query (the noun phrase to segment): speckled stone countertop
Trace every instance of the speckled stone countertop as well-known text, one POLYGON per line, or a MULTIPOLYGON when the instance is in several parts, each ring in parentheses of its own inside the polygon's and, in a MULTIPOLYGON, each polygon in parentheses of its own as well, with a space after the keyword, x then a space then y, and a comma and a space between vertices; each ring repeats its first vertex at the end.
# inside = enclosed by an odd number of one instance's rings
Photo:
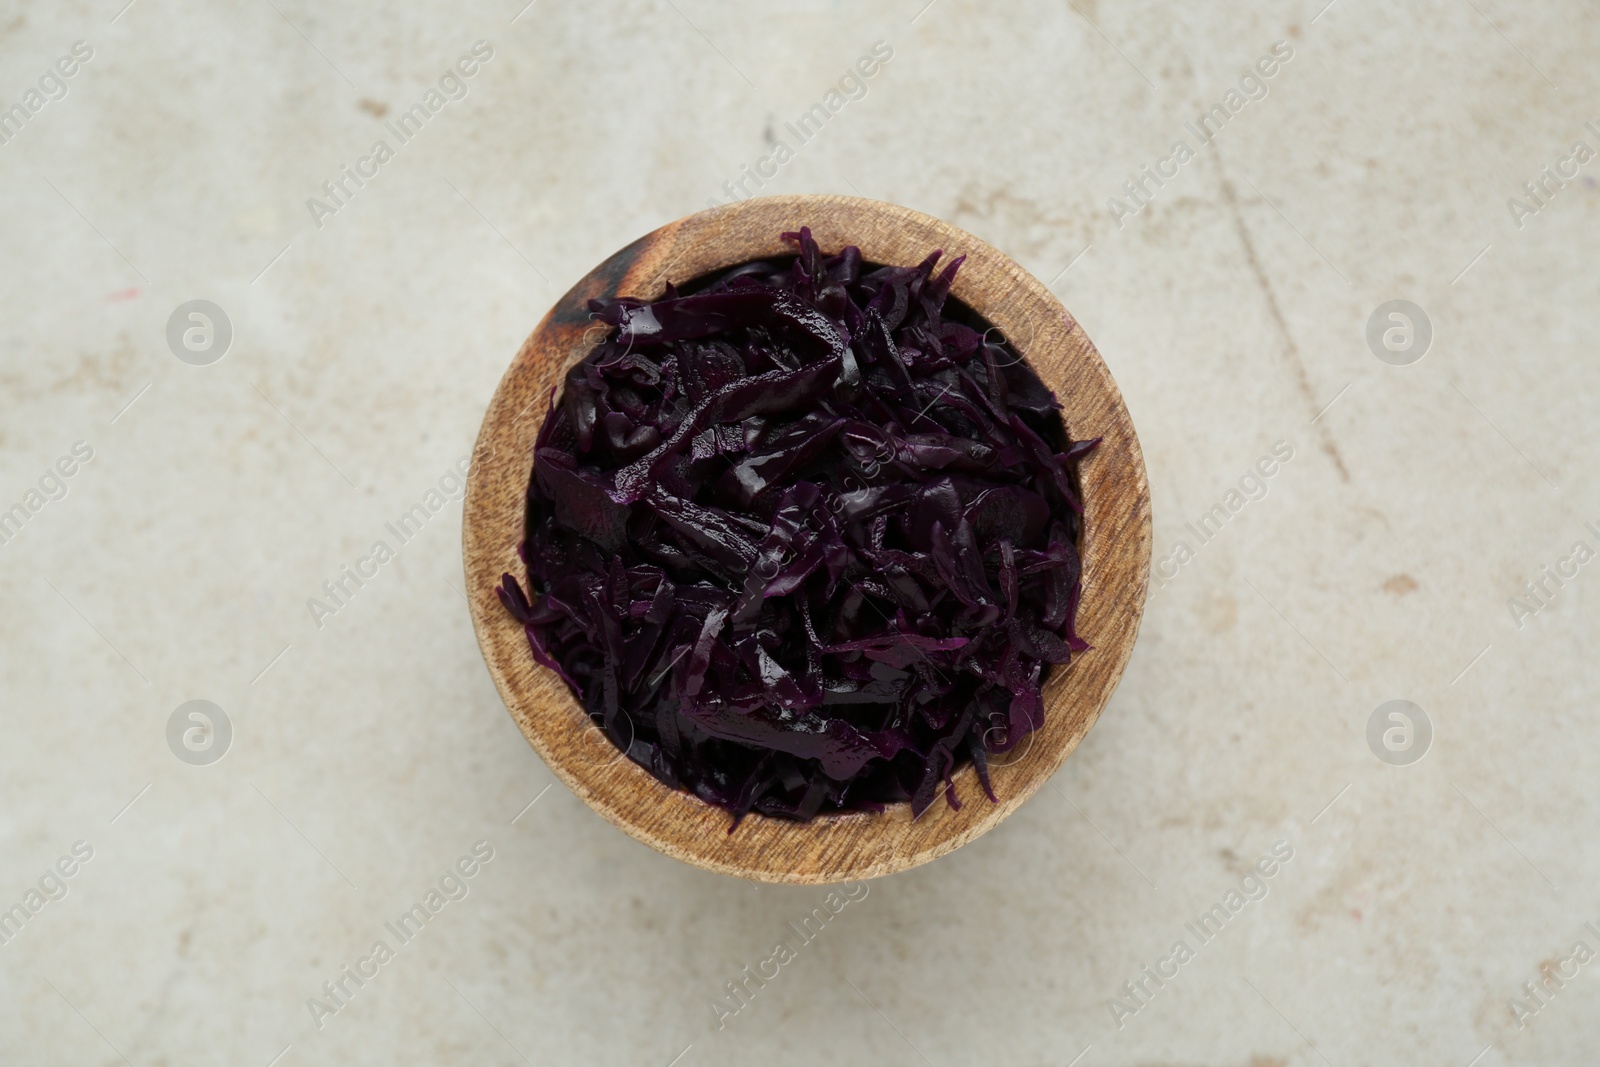
POLYGON ((1593 355, 1600 330, 1600 81, 1596 13, 1575 0, 1216 4, 925 0, 861 7, 805 0, 772 11, 692 0, 602 6, 516 0, 461 4, 11 2, 0 14, 0 716, 0 1063, 48 1065, 739 1064, 1289 1065, 1592 1064, 1600 1029, 1596 589, 1600 587, 1600 399, 1593 355), (675 863, 612 829, 553 779, 503 710, 478 654, 461 587, 459 476, 488 398, 517 347, 558 294, 605 256, 654 227, 731 195, 844 192, 901 203, 970 229, 1049 283, 1101 349, 1139 427, 1153 491, 1157 571, 1139 645, 1106 714, 1047 788, 997 830, 946 858, 825 903, 826 890, 749 885, 675 863), (369 574, 330 600, 346 565, 369 574))

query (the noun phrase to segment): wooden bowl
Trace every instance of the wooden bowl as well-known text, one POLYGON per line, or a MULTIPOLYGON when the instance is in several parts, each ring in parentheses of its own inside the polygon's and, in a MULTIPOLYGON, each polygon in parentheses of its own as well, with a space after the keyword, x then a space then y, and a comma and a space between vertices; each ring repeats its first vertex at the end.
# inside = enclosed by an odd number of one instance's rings
POLYGON ((706 869, 764 882, 822 884, 870 878, 908 869, 948 853, 994 827, 1022 804, 1055 772, 1101 713, 1128 661, 1145 603, 1151 547, 1150 499, 1141 449, 1119 390, 1092 343, 1049 290, 1006 256, 954 226, 896 205, 842 196, 803 195, 753 199, 695 214, 658 229, 609 257, 562 297, 523 344, 491 400, 478 439, 464 503, 465 575, 473 622, 486 663, 505 704, 532 746, 562 781, 608 821, 663 853, 706 869), (728 813, 664 785, 622 755, 591 723, 563 681, 533 660, 522 628, 500 604, 494 590, 503 572, 526 576, 518 554, 536 436, 551 392, 603 334, 586 309, 589 298, 624 295, 657 299, 669 279, 680 284, 751 260, 793 254, 778 235, 809 225, 824 251, 855 243, 870 264, 913 265, 934 249, 967 256, 951 293, 1005 333, 1061 402, 1071 438, 1103 437, 1103 444, 1081 465, 1083 593, 1077 628, 1093 646, 1044 685, 1045 725, 992 772, 998 804, 984 796, 970 764, 953 777, 962 806, 952 811, 941 798, 915 821, 906 803, 881 812, 823 816, 804 824, 751 813, 730 835, 728 813))

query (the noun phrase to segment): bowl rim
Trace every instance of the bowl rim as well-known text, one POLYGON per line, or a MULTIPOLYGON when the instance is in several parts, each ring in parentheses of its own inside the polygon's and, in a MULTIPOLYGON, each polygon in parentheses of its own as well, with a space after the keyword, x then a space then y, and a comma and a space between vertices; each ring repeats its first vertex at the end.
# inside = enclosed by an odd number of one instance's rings
POLYGON ((486 665, 509 714, 554 774, 606 820, 658 851, 701 868, 766 883, 829 884, 878 877, 930 862, 992 829, 1024 803, 1056 771, 1098 718, 1128 663, 1146 602, 1151 554, 1150 498, 1142 451, 1119 389, 1090 339, 1048 288, 997 249, 947 222, 892 203, 835 195, 758 197, 698 212, 662 226, 608 257, 557 300, 518 350, 487 407, 468 474, 463 514, 463 558, 471 619, 486 665), (558 675, 534 662, 522 628, 501 605, 494 590, 503 572, 526 576, 519 554, 534 442, 554 390, 604 331, 586 309, 589 298, 624 295, 657 299, 668 280, 687 282, 751 260, 794 254, 778 235, 808 225, 824 250, 855 243, 867 262, 910 265, 935 248, 966 257, 951 293, 1011 340, 1063 405, 1063 419, 1072 438, 1103 437, 1102 443, 1078 468, 1084 508, 1081 537, 1084 591, 1076 627, 1094 647, 1051 675, 1044 686, 1045 722, 1022 753, 991 765, 997 803, 984 796, 970 763, 954 775, 959 811, 939 800, 915 820, 904 803, 877 813, 828 814, 805 824, 752 813, 729 835, 729 813, 659 781, 604 740, 558 675))

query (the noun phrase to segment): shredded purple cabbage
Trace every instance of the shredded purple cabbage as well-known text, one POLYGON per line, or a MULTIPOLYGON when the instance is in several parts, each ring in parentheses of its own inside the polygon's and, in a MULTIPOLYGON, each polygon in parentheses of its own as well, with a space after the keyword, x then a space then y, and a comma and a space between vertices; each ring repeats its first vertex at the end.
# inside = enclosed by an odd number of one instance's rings
POLYGON ((935 273, 940 251, 913 267, 867 268, 853 245, 826 259, 804 227, 795 257, 740 265, 686 296, 670 286, 657 302, 622 297, 589 303, 611 334, 570 371, 537 439, 523 550, 531 598, 509 573, 497 592, 524 629, 535 659, 561 676, 611 742, 661 781, 733 813, 733 827, 749 811, 800 820, 908 800, 919 816, 941 792, 957 808, 952 772, 970 760, 992 801, 987 756, 1009 751, 1044 721, 1040 689, 1046 670, 1089 648, 1073 629, 1081 589, 1075 466, 1099 441, 1068 442, 1056 400, 1014 351, 948 295, 962 256, 935 273))

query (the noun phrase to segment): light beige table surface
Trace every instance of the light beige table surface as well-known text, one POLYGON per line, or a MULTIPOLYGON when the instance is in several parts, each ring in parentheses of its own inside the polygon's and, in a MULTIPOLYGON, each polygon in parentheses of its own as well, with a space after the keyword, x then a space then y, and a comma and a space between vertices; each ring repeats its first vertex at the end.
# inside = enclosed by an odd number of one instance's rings
POLYGON ((1600 461, 1596 240, 1600 240, 1600 14, 1582 2, 1306 0, 1190 5, 1115 2, 641 3, 312 4, 304 0, 10 2, 0 6, 0 106, 24 111, 0 156, 0 511, 21 507, 0 555, 0 910, 0 1025, 0 1064, 171 1065, 613 1064, 1414 1065, 1589 1064, 1600 1054, 1600 853, 1596 819, 1600 461), (666 860, 607 825, 553 779, 505 714, 479 657, 463 601, 454 465, 469 454, 486 401, 517 346, 560 292, 623 243, 726 194, 748 169, 768 172, 760 192, 853 192, 937 214, 995 244, 1052 286, 1104 353, 1141 432, 1153 490, 1158 581, 1128 673, 1100 722, 1050 785, 998 830, 943 860, 871 885, 807 942, 794 928, 825 891, 748 885, 666 860), (168 318, 191 299, 220 306, 233 335, 221 360, 192 366, 167 343, 168 318), (232 727, 223 759, 196 766, 168 746, 168 720, 188 700, 213 701, 232 727), (1420 307, 1433 340, 1408 366, 1381 361, 1365 337, 1369 316, 1391 299, 1420 307), (307 605, 380 539, 396 551, 330 615, 307 605), (720 1014, 710 1007, 782 940, 795 958, 720 1014), (388 928, 444 879, 451 896, 409 942, 388 928), (417 503, 429 518, 404 544, 386 529, 417 503), (1204 942, 1188 925, 1219 903, 1228 922, 1204 942), (418 103, 428 121, 407 140, 388 126, 418 103), (1207 142, 1190 130, 1216 104, 1227 123, 1207 142), (1368 719, 1397 698, 1427 716, 1410 720, 1368 719), (790 128, 816 104, 826 117, 803 143, 790 128), (1189 527, 1220 504, 1221 529, 1203 541, 1189 527), (849 74, 878 45, 872 77, 849 74))

